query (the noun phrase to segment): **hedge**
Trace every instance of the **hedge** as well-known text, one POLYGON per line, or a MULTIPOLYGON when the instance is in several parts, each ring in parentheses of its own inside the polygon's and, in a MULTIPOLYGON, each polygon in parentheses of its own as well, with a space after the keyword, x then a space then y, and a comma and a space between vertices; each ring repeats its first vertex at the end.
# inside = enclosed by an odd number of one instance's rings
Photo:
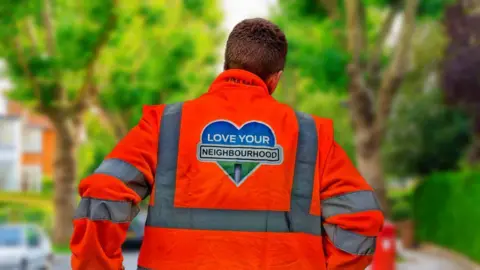
POLYGON ((48 194, 29 193, 17 192, 0 192, 0 204, 21 204, 27 206, 25 207, 30 207, 41 208, 46 211, 53 212, 53 207, 52 196, 48 194))
POLYGON ((7 204, 3 203, 0 203, 0 224, 12 222, 17 223, 17 222, 24 223, 34 223, 39 225, 47 229, 50 229, 52 225, 52 212, 45 209, 41 207, 36 207, 19 203, 11 203, 7 204))
POLYGON ((50 195, 53 196, 54 192, 54 181, 49 177, 43 177, 42 180, 42 194, 50 195))
POLYGON ((421 242, 427 242, 434 243, 461 253, 469 257, 475 261, 480 262, 480 172, 465 171, 467 172, 445 173, 437 173, 430 176, 421 183, 415 191, 413 201, 414 205, 413 214, 416 225, 416 238, 421 242))

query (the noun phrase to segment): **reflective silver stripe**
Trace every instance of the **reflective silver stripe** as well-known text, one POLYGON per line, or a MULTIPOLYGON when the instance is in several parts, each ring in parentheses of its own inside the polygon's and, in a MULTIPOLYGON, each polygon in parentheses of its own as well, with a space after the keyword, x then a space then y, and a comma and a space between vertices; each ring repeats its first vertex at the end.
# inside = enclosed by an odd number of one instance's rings
POLYGON ((292 188, 291 205, 291 210, 287 212, 275 211, 218 210, 210 209, 175 208, 174 203, 177 163, 178 149, 182 111, 182 102, 165 106, 161 122, 159 144, 158 165, 156 173, 155 191, 155 201, 154 206, 150 206, 146 225, 151 226, 169 228, 177 228, 207 230, 222 230, 260 232, 302 232, 321 236, 321 217, 309 215, 310 205, 312 199, 313 185, 317 153, 317 133, 315 123, 312 117, 302 113, 296 113, 299 126, 299 134, 296 159, 297 160, 294 175, 294 183, 292 188))
POLYGON ((340 214, 347 214, 354 213, 371 210, 381 210, 380 206, 373 191, 358 191, 344 194, 326 199, 321 202, 322 214, 323 217, 326 218, 340 214))
POLYGON ((324 224, 324 229, 326 233, 336 248, 351 254, 358 255, 371 255, 375 252, 376 242, 376 237, 369 237, 360 235, 343 229, 335 225, 328 224, 324 224))
POLYGON ((312 200, 313 189, 316 164, 318 149, 318 135, 316 125, 314 120, 310 115, 296 111, 296 116, 298 123, 299 129, 293 184, 291 194, 291 207, 289 212, 287 212, 291 226, 291 231, 308 233, 316 235, 321 235, 321 217, 312 215, 309 213, 312 200))
POLYGON ((87 218, 94 221, 102 220, 106 220, 111 221, 116 223, 131 222, 134 217, 138 214, 139 210, 138 206, 134 206, 132 202, 120 201, 113 201, 103 200, 91 198, 82 198, 76 211, 75 215, 75 219, 87 218))
POLYGON ((112 176, 124 182, 127 186, 133 190, 144 200, 150 193, 151 189, 149 183, 145 179, 143 174, 134 166, 122 160, 113 158, 104 160, 100 165, 94 172, 96 174, 104 174, 112 176))
POLYGON ((158 158, 155 179, 155 184, 154 206, 149 206, 146 225, 160 227, 170 227, 166 223, 174 225, 189 217, 188 209, 178 209, 174 208, 174 203, 178 150, 180 131, 181 116, 183 103, 175 103, 166 105, 161 119, 158 150, 158 158))

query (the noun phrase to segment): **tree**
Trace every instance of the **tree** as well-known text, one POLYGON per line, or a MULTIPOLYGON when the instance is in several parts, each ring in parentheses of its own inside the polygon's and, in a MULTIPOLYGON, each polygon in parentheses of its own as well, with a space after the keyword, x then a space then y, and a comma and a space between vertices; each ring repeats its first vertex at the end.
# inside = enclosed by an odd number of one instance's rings
POLYGON ((295 27, 297 31, 310 32, 299 39, 308 40, 309 46, 303 46, 296 40, 290 48, 293 55, 303 55, 308 56, 294 60, 302 73, 312 77, 317 85, 324 85, 323 89, 340 91, 348 88, 349 101, 348 106, 351 114, 352 124, 355 134, 356 158, 359 170, 376 191, 384 209, 388 210, 380 151, 386 131, 387 120, 390 115, 392 103, 401 85, 408 67, 409 52, 416 23, 420 16, 437 16, 448 1, 437 0, 431 1, 405 0, 372 0, 368 1, 350 0, 346 1, 328 0, 315 1, 311 0, 294 1, 280 0, 280 9, 276 19, 288 30, 295 27), (403 17, 402 29, 395 46, 392 51, 385 45, 397 17, 401 13, 403 17), (321 35, 326 38, 313 41, 312 36, 318 37, 321 35), (332 70, 337 73, 324 75, 332 70), (288 18, 289 27, 285 18, 288 18), (323 34, 313 35, 319 32, 323 34), (344 55, 348 56, 345 61, 344 55))
POLYGON ((392 113, 396 115, 389 120, 389 127, 383 149, 383 158, 386 172, 400 177, 421 176, 426 176, 438 171, 445 171, 457 169, 461 158, 470 138, 470 121, 468 117, 457 109, 446 107, 442 102, 441 89, 432 89, 427 92, 422 92, 401 96, 398 104, 392 113))
POLYGON ((444 171, 456 169, 470 138, 469 134, 470 120, 465 114, 456 109, 447 107, 442 100, 443 96, 438 80, 440 72, 440 67, 444 57, 444 51, 447 41, 440 22, 434 21, 421 23, 415 31, 411 50, 412 55, 410 69, 406 76, 392 108, 392 112, 389 120, 384 144, 382 148, 384 164, 386 173, 401 177, 420 176, 425 176, 436 171, 444 171))
POLYGON ((137 1, 125 6, 119 16, 119 25, 106 49, 106 54, 102 55, 100 63, 102 72, 98 79, 101 89, 98 101, 98 106, 109 121, 114 130, 117 140, 122 138, 134 124, 138 122, 142 112, 142 106, 148 104, 160 104, 186 98, 191 98, 208 89, 208 84, 214 79, 217 60, 217 47, 223 37, 222 33, 219 29, 221 21, 221 14, 219 10, 217 1, 201 1, 187 0, 185 1, 158 1, 147 3, 137 1))
POLYGON ((7 2, 0 4, 0 17, 3 23, 0 29, 1 55, 8 61, 9 73, 16 85, 10 96, 49 118, 57 130, 57 154, 55 166, 55 201, 56 209, 54 242, 58 244, 68 243, 71 233, 71 222, 75 208, 74 191, 77 170, 75 157, 79 142, 79 136, 84 113, 93 106, 100 110, 114 129, 118 140, 140 119, 142 104, 154 104, 187 96, 195 96, 200 90, 205 91, 206 82, 213 78, 212 69, 216 61, 214 47, 221 36, 218 30, 220 16, 216 1, 185 0, 181 1, 141 1, 113 0, 103 1, 34 0, 28 1, 7 2))
POLYGON ((408 51, 410 47, 415 24, 418 0, 406 0, 404 10, 404 20, 400 37, 389 64, 381 75, 379 60, 383 45, 393 23, 393 18, 397 12, 397 7, 392 7, 384 23, 385 29, 382 29, 374 49, 369 53, 368 62, 362 59, 362 54, 368 54, 366 44, 366 27, 363 21, 365 16, 365 7, 358 1, 346 1, 347 25, 347 46, 352 58, 348 66, 350 81, 348 88, 350 95, 350 109, 354 128, 356 132, 355 137, 356 141, 357 159, 360 171, 376 191, 383 208, 388 209, 380 151, 385 132, 386 123, 390 113, 393 100, 401 84, 407 67, 408 51), (365 72, 370 76, 366 80, 364 76, 365 72))
POLYGON ((76 206, 74 197, 76 170, 76 161, 75 157, 82 122, 81 118, 98 92, 95 82, 98 60, 117 23, 117 0, 100 1, 32 0, 30 1, 3 1, 0 5, 0 57, 5 58, 8 65, 8 73, 14 84, 14 89, 10 94, 11 98, 18 100, 35 111, 47 116, 53 124, 57 132, 57 145, 54 171, 55 189, 54 202, 55 206, 54 239, 55 244, 65 244, 69 242, 74 211, 76 206))
POLYGON ((480 68, 480 47, 477 39, 480 34, 480 14, 479 12, 480 6, 479 2, 462 0, 455 5, 448 8, 444 22, 447 31, 450 38, 450 42, 446 50, 446 58, 443 64, 443 86, 445 93, 446 100, 448 104, 458 106, 464 109, 471 115, 474 120, 473 131, 473 140, 468 156, 468 160, 471 165, 478 163, 480 160, 480 80, 479 72, 480 68))

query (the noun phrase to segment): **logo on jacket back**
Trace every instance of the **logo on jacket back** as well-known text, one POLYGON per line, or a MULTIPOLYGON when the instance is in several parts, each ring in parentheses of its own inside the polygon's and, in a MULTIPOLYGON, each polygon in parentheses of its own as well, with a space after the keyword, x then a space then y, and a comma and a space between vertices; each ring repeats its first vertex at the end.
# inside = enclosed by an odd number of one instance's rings
POLYGON ((227 120, 217 120, 208 124, 203 130, 201 136, 201 141, 198 145, 197 154, 198 159, 205 162, 215 162, 229 177, 237 186, 240 186, 257 168, 263 164, 277 165, 283 163, 283 151, 281 146, 276 144, 276 139, 274 131, 265 123, 258 121, 250 121, 239 127, 227 120))

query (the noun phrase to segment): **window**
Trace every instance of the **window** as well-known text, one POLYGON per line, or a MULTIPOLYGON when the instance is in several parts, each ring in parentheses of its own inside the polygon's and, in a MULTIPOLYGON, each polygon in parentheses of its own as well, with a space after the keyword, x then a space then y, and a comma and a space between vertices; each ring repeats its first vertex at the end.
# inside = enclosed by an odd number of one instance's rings
POLYGON ((22 169, 22 173, 21 186, 22 191, 40 191, 41 184, 42 170, 40 165, 23 165, 22 169))
POLYGON ((27 240, 28 246, 34 248, 34 247, 38 247, 40 244, 40 236, 37 231, 32 228, 28 228, 27 231, 27 240))
POLYGON ((13 167, 11 163, 5 162, 0 161, 0 190, 4 190, 8 188, 9 181, 11 178, 13 167))
POLYGON ((0 247, 11 247, 20 246, 22 242, 22 232, 21 228, 17 227, 0 227, 0 247))
POLYGON ((15 137, 14 126, 15 122, 9 119, 1 119, 0 117, 0 147, 12 147, 14 144, 14 135, 15 137))
POLYGON ((23 131, 23 148, 24 152, 34 153, 38 153, 42 151, 42 129, 38 128, 25 128, 23 131))

